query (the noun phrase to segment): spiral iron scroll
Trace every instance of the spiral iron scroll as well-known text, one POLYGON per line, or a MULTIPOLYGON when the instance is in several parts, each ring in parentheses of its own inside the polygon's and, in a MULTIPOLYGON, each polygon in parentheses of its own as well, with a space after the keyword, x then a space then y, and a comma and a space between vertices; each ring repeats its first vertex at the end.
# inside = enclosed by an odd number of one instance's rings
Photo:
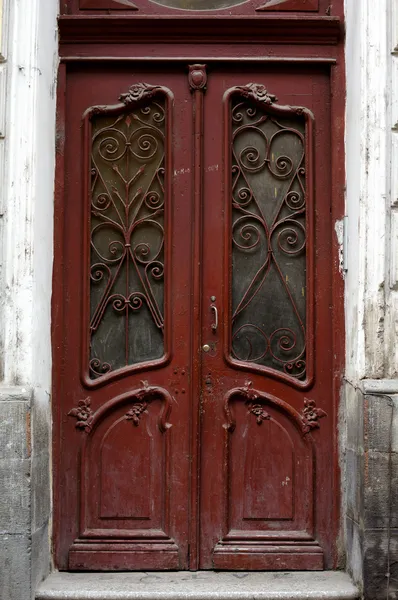
POLYGON ((110 372, 126 366, 159 358, 164 354, 164 268, 165 134, 166 115, 164 97, 157 96, 134 106, 121 109, 118 114, 100 114, 92 116, 90 220, 90 302, 91 306, 89 371, 91 380, 110 372))
POLYGON ((232 341, 231 355, 233 359, 271 368, 300 380, 306 378, 306 251, 307 237, 306 224, 305 119, 298 113, 280 116, 248 98, 249 93, 233 97, 231 112, 232 132, 232 341))

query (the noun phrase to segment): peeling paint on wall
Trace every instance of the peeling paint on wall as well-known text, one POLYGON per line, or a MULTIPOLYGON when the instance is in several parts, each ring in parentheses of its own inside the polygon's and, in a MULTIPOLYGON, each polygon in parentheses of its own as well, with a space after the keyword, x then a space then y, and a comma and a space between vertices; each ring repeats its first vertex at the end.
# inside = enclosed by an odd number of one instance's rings
POLYGON ((338 219, 335 223, 335 232, 337 237, 338 247, 338 257, 339 271, 343 278, 344 276, 344 219, 338 219))

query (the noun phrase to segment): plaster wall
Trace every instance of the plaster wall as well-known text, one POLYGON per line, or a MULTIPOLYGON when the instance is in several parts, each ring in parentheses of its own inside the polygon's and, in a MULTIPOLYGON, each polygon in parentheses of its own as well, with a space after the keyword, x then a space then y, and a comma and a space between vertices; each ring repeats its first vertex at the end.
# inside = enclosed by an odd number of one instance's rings
POLYGON ((0 71, 0 89, 6 90, 0 101, 4 116, 3 122, 0 114, 0 167, 2 171, 0 273, 0 489, 0 587, 2 600, 27 600, 32 596, 37 584, 50 570, 49 532, 51 515, 50 470, 50 422, 51 365, 50 320, 52 263, 54 165, 55 153, 55 92, 57 61, 57 0, 15 0, 7 3, 3 0, 4 43, 8 41, 0 71))
POLYGON ((398 201, 398 146, 394 124, 398 120, 397 107, 398 79, 394 49, 398 41, 398 0, 378 0, 376 9, 372 0, 346 0, 346 67, 347 89, 346 122, 346 212, 348 219, 345 286, 346 348, 346 365, 341 414, 342 441, 341 445, 343 498, 343 515, 347 568, 363 591, 364 597, 373 600, 398 597, 398 538, 396 476, 398 436, 398 346, 397 341, 398 303, 397 298, 398 284, 398 201))

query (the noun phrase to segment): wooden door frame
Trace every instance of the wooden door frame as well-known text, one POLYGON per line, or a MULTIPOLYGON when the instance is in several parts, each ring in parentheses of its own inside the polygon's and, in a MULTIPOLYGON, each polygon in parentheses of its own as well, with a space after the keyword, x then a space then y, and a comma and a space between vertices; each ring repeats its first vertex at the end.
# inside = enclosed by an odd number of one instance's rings
MULTIPOLYGON (((60 61, 57 96, 57 116, 53 287, 52 310, 53 372, 53 392, 52 396, 54 421, 53 452, 54 545, 56 566, 61 537, 60 524, 60 506, 57 493, 60 483, 60 441, 57 434, 61 417, 59 397, 61 386, 61 370, 59 366, 62 360, 64 323, 62 306, 65 291, 63 287, 64 214, 65 138, 66 107, 65 102, 67 70, 79 64, 130 63, 160 64, 164 61, 178 63, 188 69, 189 64, 201 63, 244 62, 260 64, 303 64, 308 66, 321 64, 330 69, 331 101, 332 179, 331 201, 333 226, 343 220, 345 174, 344 139, 345 93, 344 49, 342 32, 344 13, 343 2, 339 2, 339 14, 335 17, 257 14, 253 17, 165 16, 155 19, 143 16, 61 16, 59 20, 60 42, 60 61), (222 56, 214 44, 226 43, 222 56)), ((338 414, 345 356, 344 301, 344 284, 339 256, 340 252, 339 241, 333 230, 332 291, 333 346, 332 350, 334 450, 333 517, 334 530, 333 567, 340 565, 337 542, 340 531, 340 484, 338 414)), ((191 498, 191 539, 196 541, 191 545, 191 571, 198 568, 197 540, 198 529, 197 508, 199 467, 197 463, 193 467, 191 498)), ((192 435, 192 450, 198 442, 197 436, 192 435)), ((200 290, 197 284, 195 295, 199 298, 200 290)))

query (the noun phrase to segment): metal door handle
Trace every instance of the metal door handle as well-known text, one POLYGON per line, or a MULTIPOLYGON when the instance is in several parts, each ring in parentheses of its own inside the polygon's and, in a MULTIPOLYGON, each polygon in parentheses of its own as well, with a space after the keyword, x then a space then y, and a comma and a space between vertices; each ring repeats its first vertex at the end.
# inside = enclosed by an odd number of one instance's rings
POLYGON ((218 313, 217 308, 213 303, 212 305, 211 303, 210 308, 214 313, 214 321, 211 327, 215 333, 218 327, 218 313))

